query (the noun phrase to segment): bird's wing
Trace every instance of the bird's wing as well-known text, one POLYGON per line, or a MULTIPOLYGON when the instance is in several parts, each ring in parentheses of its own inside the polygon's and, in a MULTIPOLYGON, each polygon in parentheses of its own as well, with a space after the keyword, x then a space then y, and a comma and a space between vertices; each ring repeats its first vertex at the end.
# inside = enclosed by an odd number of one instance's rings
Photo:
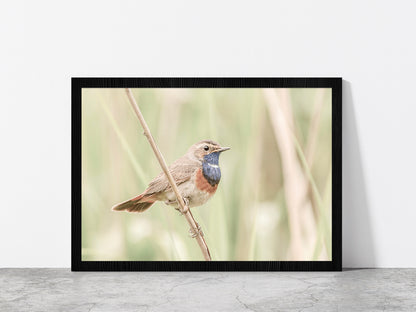
MULTIPOLYGON (((179 185, 190 179, 195 171, 201 166, 200 162, 191 159, 185 156, 178 159, 168 167, 170 172, 175 180, 177 185, 179 185)), ((164 172, 161 172, 156 178, 151 181, 148 187, 145 192, 147 194, 152 194, 162 192, 167 190, 171 188, 168 180, 164 172)))

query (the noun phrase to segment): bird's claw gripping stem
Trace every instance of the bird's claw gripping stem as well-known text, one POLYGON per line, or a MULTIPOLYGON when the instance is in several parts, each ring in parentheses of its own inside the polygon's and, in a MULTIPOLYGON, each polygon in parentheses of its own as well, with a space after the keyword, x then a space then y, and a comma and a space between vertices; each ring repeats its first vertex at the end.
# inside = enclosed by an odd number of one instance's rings
POLYGON ((189 236, 192 238, 194 238, 198 236, 199 234, 202 238, 204 235, 204 234, 201 227, 197 222, 196 224, 197 228, 196 229, 190 228, 189 231, 189 236))
POLYGON ((188 212, 189 208, 189 200, 185 197, 183 197, 183 200, 185 204, 185 209, 181 210, 183 209, 179 209, 179 210, 181 214, 182 215, 188 212))

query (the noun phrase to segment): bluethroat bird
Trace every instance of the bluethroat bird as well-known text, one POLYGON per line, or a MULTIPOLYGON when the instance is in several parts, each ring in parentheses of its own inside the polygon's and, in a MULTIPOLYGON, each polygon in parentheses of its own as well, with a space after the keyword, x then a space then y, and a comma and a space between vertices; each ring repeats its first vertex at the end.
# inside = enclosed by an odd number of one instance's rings
MULTIPOLYGON (((221 177, 221 173, 219 165, 219 157, 220 153, 230 149, 229 147, 222 147, 217 143, 209 140, 205 140, 192 145, 189 149, 186 154, 179 158, 168 167, 171 173, 185 202, 189 208, 202 205, 216 192, 221 177)), ((172 189, 165 174, 162 172, 155 178, 150 183, 146 190, 138 196, 116 205, 111 209, 115 211, 142 212, 151 206, 157 201, 164 201, 165 205, 172 205, 175 209, 180 210, 175 194, 172 189)))

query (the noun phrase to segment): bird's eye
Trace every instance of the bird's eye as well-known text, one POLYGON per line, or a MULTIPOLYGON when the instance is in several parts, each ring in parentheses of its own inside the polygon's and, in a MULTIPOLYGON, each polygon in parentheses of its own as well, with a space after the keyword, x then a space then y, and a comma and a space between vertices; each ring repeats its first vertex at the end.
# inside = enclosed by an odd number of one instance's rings
POLYGON ((209 149, 209 148, 206 144, 204 147, 205 152, 206 151, 210 150, 209 149))

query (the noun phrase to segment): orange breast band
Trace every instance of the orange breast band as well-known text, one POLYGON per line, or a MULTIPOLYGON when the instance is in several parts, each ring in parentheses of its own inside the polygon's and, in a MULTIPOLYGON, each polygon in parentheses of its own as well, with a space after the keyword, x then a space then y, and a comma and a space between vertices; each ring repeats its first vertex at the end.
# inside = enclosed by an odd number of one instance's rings
POLYGON ((198 169, 196 175, 196 181, 195 179, 196 186, 198 189, 209 193, 210 194, 216 193, 215 192, 218 186, 218 184, 217 184, 213 186, 209 183, 203 175, 202 170, 203 169, 198 169))

